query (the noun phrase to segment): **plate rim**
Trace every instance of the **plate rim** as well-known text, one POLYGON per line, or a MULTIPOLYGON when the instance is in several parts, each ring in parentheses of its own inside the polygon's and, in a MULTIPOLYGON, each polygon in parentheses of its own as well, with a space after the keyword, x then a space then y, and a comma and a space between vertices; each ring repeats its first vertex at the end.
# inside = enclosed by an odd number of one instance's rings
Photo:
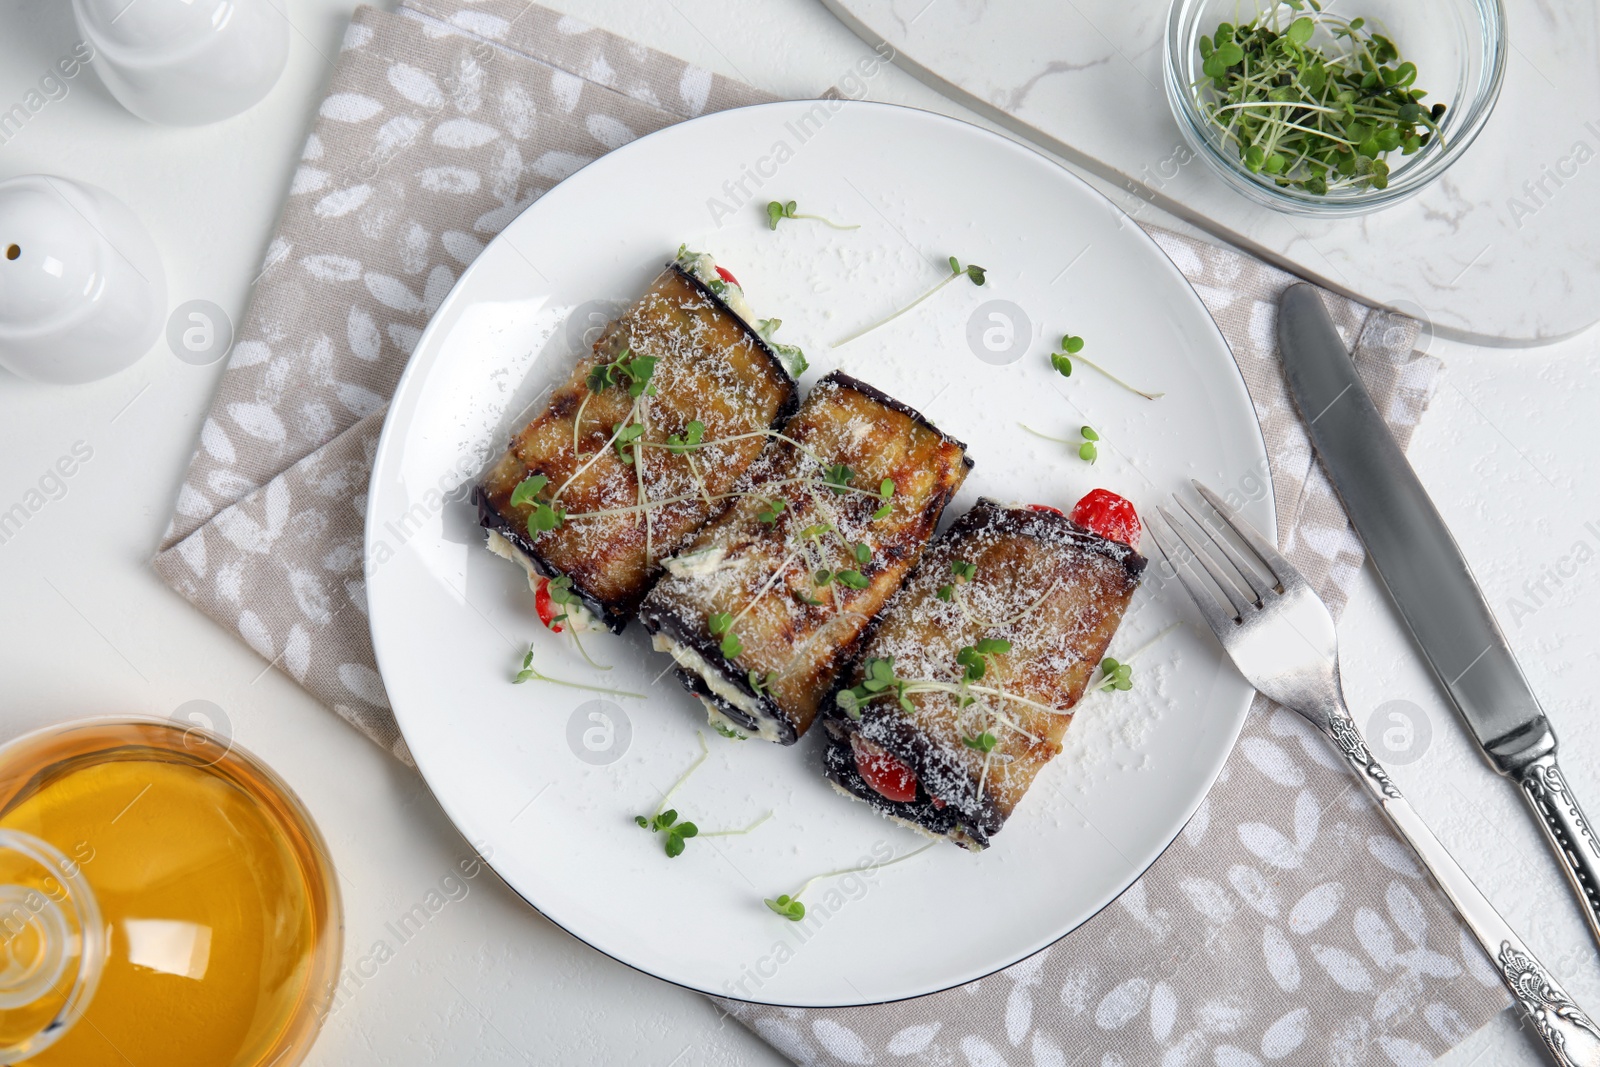
MULTIPOLYGON (((930 996, 984 980, 1051 949, 1106 911, 1143 878, 1174 844, 1215 787, 1218 777, 1232 756, 1254 700, 1253 694, 1229 727, 1229 737, 1215 766, 1205 772, 1205 785, 1185 808, 1170 838, 1121 888, 1053 939, 1020 956, 953 983, 890 998, 826 1002, 770 1001, 735 996, 662 975, 592 942, 530 900, 488 857, 479 857, 500 882, 549 923, 592 950, 650 978, 717 1000, 746 1005, 821 1010, 888 1005, 930 996)), ((411 389, 423 363, 434 361, 422 358, 437 338, 445 312, 464 296, 464 290, 494 244, 517 248, 508 235, 552 190, 575 179, 604 160, 649 141, 669 137, 682 128, 733 113, 813 107, 824 100, 800 99, 770 101, 712 112, 675 122, 595 157, 524 208, 497 233, 461 274, 429 319, 393 389, 374 453, 363 526, 363 552, 370 557, 376 535, 378 478, 400 432, 395 415, 402 395, 411 389)), ((913 120, 945 124, 1004 149, 1035 157, 1110 210, 1137 235, 1133 239, 1154 250, 1182 284, 1182 289, 1205 316, 1232 362, 1233 372, 1247 402, 1251 401, 1247 383, 1229 340, 1194 286, 1172 258, 1139 222, 1093 185, 1036 146, 960 118, 909 105, 881 101, 838 99, 840 110, 910 113, 913 120)), ((462 821, 435 785, 417 748, 412 747, 397 703, 391 696, 391 711, 418 773, 453 827, 465 836, 462 821)), ((1279 533, 1276 492, 1271 475, 1272 456, 1259 419, 1250 419, 1268 467, 1264 503, 1271 517, 1269 535, 1276 544, 1279 533)), ((385 673, 377 610, 368 614, 368 626, 380 678, 385 673)), ((376 586, 369 585, 368 598, 372 597, 376 586)))

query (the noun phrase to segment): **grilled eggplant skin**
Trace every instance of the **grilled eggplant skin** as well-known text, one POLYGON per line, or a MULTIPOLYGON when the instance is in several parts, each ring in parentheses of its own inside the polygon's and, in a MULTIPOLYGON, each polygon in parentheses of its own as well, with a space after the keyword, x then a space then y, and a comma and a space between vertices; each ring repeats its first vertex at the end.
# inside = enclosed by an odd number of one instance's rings
POLYGON ((955 659, 960 649, 986 637, 1010 641, 1010 653, 989 655, 981 683, 1056 710, 1049 711, 991 696, 963 710, 955 693, 911 693, 912 713, 887 698, 866 703, 858 720, 848 717, 836 703, 837 690, 859 685, 863 668, 859 663, 842 678, 827 703, 824 773, 835 786, 888 816, 971 849, 982 849, 1002 826, 1044 765, 1058 753, 1072 713, 1113 637, 1147 562, 1131 547, 1099 536, 1055 512, 1008 506, 983 498, 926 552, 915 573, 879 616, 861 659, 892 657, 898 677, 957 683, 966 669, 955 659), (918 776, 917 798, 904 803, 888 800, 869 787, 857 771, 849 736, 855 732, 907 764, 918 776), (962 742, 988 731, 997 740, 990 757, 962 742), (971 582, 956 582, 952 563, 972 563, 977 569, 971 582), (1010 719, 1015 729, 985 713, 983 702, 1010 719), (954 584, 952 600, 939 599, 938 589, 954 584))
POLYGON ((674 553, 727 506, 726 496, 767 442, 759 432, 779 428, 799 404, 796 384, 764 340, 700 281, 673 264, 655 279, 644 296, 606 328, 592 353, 579 360, 568 379, 556 389, 543 412, 520 432, 474 493, 481 525, 502 535, 532 568, 548 577, 567 575, 585 607, 614 631, 622 630, 657 577, 660 561, 674 553), (625 463, 609 443, 617 424, 628 418, 635 401, 618 385, 594 394, 587 383, 591 370, 624 352, 658 358, 651 381, 657 392, 643 400, 649 425, 644 439, 660 443, 698 419, 704 426, 704 447, 678 456, 663 448, 638 447, 642 468, 625 463), (511 506, 510 497, 517 485, 534 474, 545 474, 569 516, 560 528, 531 537, 527 525, 531 505, 511 506), (627 512, 584 518, 571 516, 637 506, 642 492, 652 502, 647 515, 627 512))
POLYGON ((697 662, 680 673, 685 686, 734 722, 778 743, 791 744, 807 731, 837 676, 855 656, 875 615, 907 575, 934 534, 944 510, 973 466, 962 443, 944 434, 914 410, 858 380, 836 371, 817 383, 783 431, 788 440, 775 440, 740 483, 741 498, 682 551, 641 607, 640 619, 663 650, 687 650, 697 662), (744 647, 737 656, 725 657, 708 621, 717 612, 735 617, 732 630, 744 647), (851 470, 850 492, 836 493, 820 483, 821 470, 837 463, 851 470), (867 584, 856 590, 837 580, 824 587, 815 584, 818 569, 858 571, 867 584), (872 519, 883 502, 877 495, 885 478, 895 483, 888 516, 872 519), (821 549, 801 532, 823 524, 838 532, 823 536, 821 549), (855 545, 866 545, 871 557, 864 564, 853 556, 855 545), (714 693, 716 689, 737 694, 747 710, 714 693))

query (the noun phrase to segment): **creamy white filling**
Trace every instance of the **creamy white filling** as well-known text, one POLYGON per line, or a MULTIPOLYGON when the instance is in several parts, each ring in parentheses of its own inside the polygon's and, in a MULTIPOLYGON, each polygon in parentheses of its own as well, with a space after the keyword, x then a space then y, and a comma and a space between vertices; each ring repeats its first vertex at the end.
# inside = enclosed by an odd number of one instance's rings
POLYGON ((717 294, 725 305, 754 329, 757 320, 739 285, 725 280, 718 274, 716 261, 710 254, 685 251, 678 259, 679 265, 713 290, 722 289, 717 294))
MULTIPOLYGON (((526 573, 530 590, 537 594, 539 584, 545 577, 530 558, 514 543, 495 530, 488 530, 486 548, 496 555, 520 565, 526 573)), ((570 626, 573 631, 580 633, 598 632, 607 628, 579 602, 560 606, 560 612, 568 615, 562 625, 570 626)))
POLYGON ((713 546, 709 548, 678 556, 664 561, 664 569, 673 576, 684 578, 700 578, 710 576, 720 569, 727 554, 726 548, 721 546, 713 546))
MULTIPOLYGON (((695 650, 664 633, 656 633, 651 641, 655 650, 668 653, 680 667, 698 676, 714 695, 747 714, 757 723, 756 738, 775 743, 781 742, 777 721, 765 712, 757 698, 729 682, 695 650)), ((748 728, 729 720, 710 703, 701 698, 707 707, 711 722, 721 721, 740 732, 747 732, 748 728)))

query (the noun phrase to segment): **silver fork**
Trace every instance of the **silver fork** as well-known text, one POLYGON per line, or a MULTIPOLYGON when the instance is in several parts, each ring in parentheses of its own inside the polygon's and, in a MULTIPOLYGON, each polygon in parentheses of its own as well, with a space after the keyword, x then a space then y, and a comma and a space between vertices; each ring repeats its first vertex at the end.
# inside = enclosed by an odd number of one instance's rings
POLYGON ((1172 497, 1185 519, 1159 508, 1166 525, 1188 551, 1188 563, 1201 569, 1215 586, 1215 592, 1179 559, 1172 543, 1151 527, 1151 535, 1242 675, 1262 694, 1302 716, 1338 747, 1399 834, 1410 844, 1496 966, 1505 985, 1533 1023, 1554 1062, 1565 1067, 1600 1067, 1600 1030, 1572 1000, 1462 870, 1397 789, 1384 767, 1371 755, 1347 709, 1340 684, 1335 625, 1325 605, 1291 564, 1250 524, 1231 511, 1214 492, 1195 481, 1196 490, 1249 550, 1246 554, 1178 496, 1172 497))

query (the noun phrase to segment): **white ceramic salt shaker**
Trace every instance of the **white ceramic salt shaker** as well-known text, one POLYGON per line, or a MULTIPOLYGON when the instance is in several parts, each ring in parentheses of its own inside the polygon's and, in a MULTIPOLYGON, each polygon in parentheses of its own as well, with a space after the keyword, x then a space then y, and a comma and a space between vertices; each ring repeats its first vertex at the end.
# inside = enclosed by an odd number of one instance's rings
POLYGON ((71 0, 79 31, 97 51, 93 64, 110 91, 131 113, 156 124, 186 126, 215 122, 243 112, 261 100, 279 79, 288 55, 289 25, 276 0, 71 0))
POLYGON ((32 381, 72 384, 100 379, 130 366, 149 351, 160 332, 166 313, 166 280, 157 248, 140 221, 122 202, 98 187, 48 175, 26 175, 0 182, 0 366, 32 381))

